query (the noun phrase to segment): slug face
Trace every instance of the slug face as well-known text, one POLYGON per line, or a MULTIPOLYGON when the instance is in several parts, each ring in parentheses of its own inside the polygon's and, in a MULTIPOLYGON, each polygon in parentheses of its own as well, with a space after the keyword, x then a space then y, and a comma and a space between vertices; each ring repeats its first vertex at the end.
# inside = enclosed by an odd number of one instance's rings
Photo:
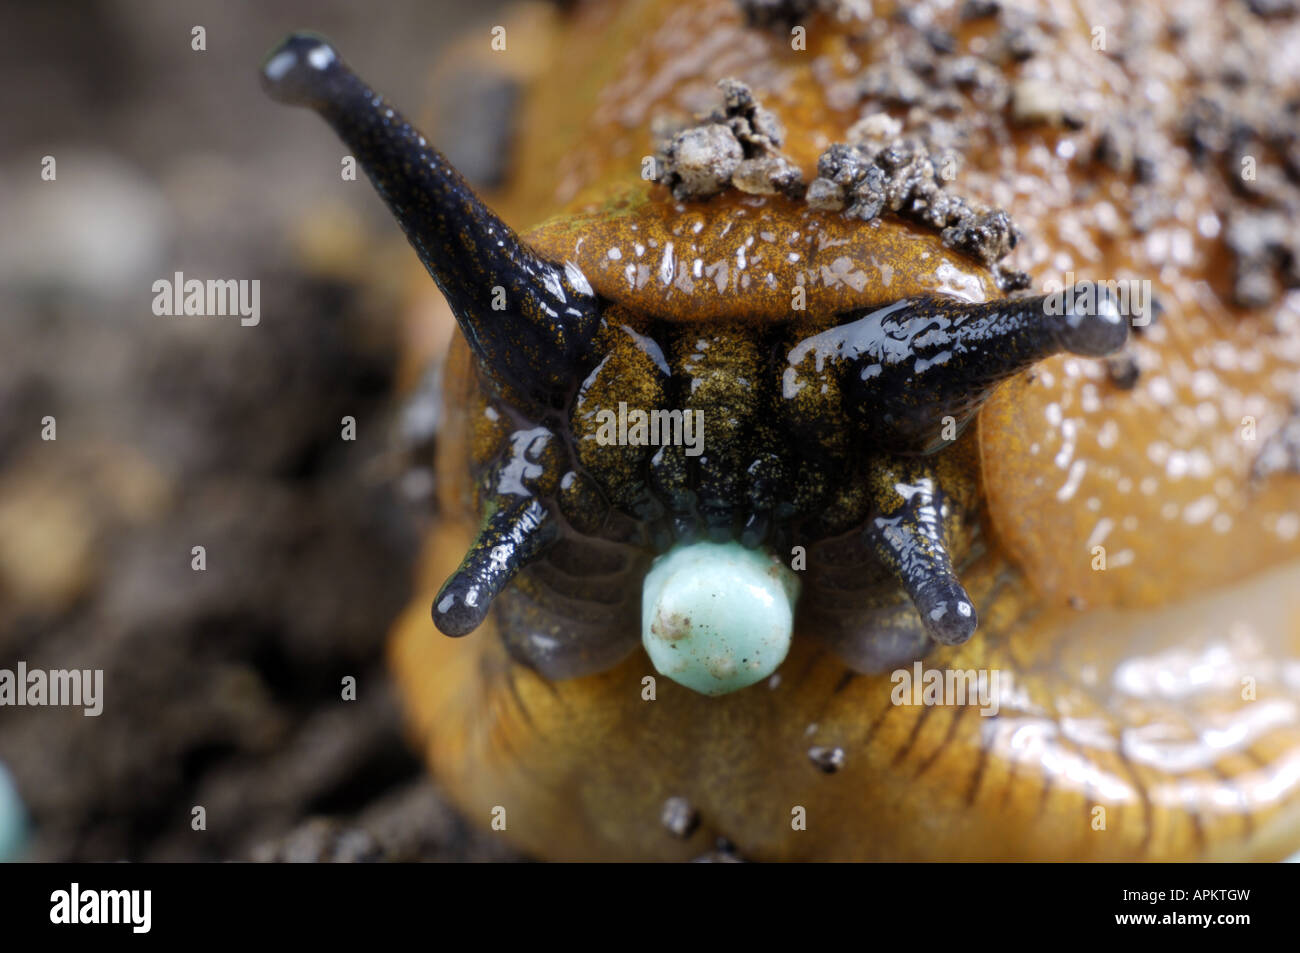
MULTIPOLYGON (((740 293, 698 310, 598 293, 578 263, 545 259, 487 209, 425 138, 355 76, 324 40, 293 36, 269 57, 263 77, 274 96, 319 110, 357 155, 456 313, 484 384, 473 470, 483 528, 462 564, 433 602, 433 621, 448 636, 468 635, 499 602, 503 637, 513 657, 553 679, 603 670, 655 635, 655 619, 675 617, 673 649, 714 659, 720 685, 737 688, 770 675, 786 654, 784 647, 751 664, 746 623, 725 627, 701 647, 692 620, 723 594, 761 583, 760 568, 736 578, 733 559, 698 559, 706 584, 668 609, 642 597, 642 579, 654 555, 704 540, 762 549, 779 563, 791 551, 812 593, 844 585, 834 579, 846 559, 865 564, 854 587, 861 598, 825 630, 846 662, 863 671, 880 670, 921 655, 930 641, 953 645, 969 640, 978 623, 975 607, 953 567, 968 554, 976 517, 971 472, 948 452, 997 384, 1061 350, 1098 357, 1123 347, 1128 326, 1108 298, 1085 313, 1059 295, 974 302, 919 288, 917 262, 938 254, 923 239, 897 234, 899 282, 859 289, 860 306, 832 312, 821 299, 808 312, 803 275, 821 265, 788 222, 756 248, 747 238, 736 254, 739 285, 756 279, 769 291, 767 304, 740 293), (774 312, 771 291, 790 289, 790 308, 774 312), (729 567, 725 582, 707 575, 716 561, 729 567), (616 579, 596 596, 592 576, 616 579), (728 311, 767 308, 766 320, 728 311), (586 609, 568 631, 575 604, 586 609)), ((656 212, 621 216, 634 275, 638 247, 673 272, 673 243, 656 212)), ((730 229, 701 237, 702 226, 683 247, 697 273, 719 256, 730 229)), ((793 586, 777 592, 782 617, 794 617, 793 586)), ((622 258, 610 245, 605 260, 622 258)))

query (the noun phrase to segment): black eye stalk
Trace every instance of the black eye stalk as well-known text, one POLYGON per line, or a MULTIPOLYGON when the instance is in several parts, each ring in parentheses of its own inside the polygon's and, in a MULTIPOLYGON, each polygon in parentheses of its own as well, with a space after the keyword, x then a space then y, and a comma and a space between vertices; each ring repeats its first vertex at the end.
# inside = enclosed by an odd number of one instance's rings
POLYGON ((799 367, 811 354, 819 373, 827 363, 843 374, 847 396, 874 444, 884 451, 929 454, 951 443, 953 431, 945 418, 951 417, 957 433, 967 424, 998 384, 1054 354, 1066 352, 1089 357, 1102 357, 1122 349, 1128 339, 1128 323, 1108 291, 1099 285, 1095 295, 1054 294, 971 303, 936 297, 905 300, 868 312, 800 343, 788 355, 795 382, 808 371, 799 367), (1082 310, 1074 301, 1088 301, 1092 306, 1082 310))
POLYGON ((1102 357, 1123 348, 1129 335, 1128 323, 1109 294, 1101 290, 1086 313, 1073 307, 1062 293, 998 300, 976 304, 927 299, 880 319, 880 332, 895 346, 863 354, 858 363, 857 380, 863 407, 883 444, 912 452, 932 452, 951 442, 944 434, 943 417, 952 416, 960 432, 999 384, 1044 359, 1063 352, 1089 357, 1102 357))
POLYGON ((561 407, 600 323, 601 307, 584 275, 572 264, 556 264, 541 258, 480 200, 460 175, 394 107, 358 79, 323 37, 302 33, 288 36, 265 60, 261 72, 263 86, 278 102, 311 108, 325 119, 357 158, 447 300, 478 361, 498 385, 539 407, 561 407))

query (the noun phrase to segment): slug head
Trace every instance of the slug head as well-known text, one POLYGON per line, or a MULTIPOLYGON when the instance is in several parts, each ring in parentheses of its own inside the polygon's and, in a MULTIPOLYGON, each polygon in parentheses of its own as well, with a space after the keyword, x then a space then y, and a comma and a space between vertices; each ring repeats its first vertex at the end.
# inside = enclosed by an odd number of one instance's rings
POLYGON ((502 636, 513 657, 552 678, 582 675, 613 665, 635 648, 640 630, 642 583, 654 557, 674 547, 732 542, 793 564, 804 585, 784 588, 791 617, 817 617, 816 629, 850 666, 870 672, 922 655, 931 643, 959 644, 976 631, 975 603, 956 575, 979 535, 975 463, 962 431, 999 383, 1055 352, 1099 356, 1123 347, 1128 326, 1108 299, 1083 314, 1050 296, 987 300, 981 271, 954 259, 932 239, 895 223, 854 227, 774 198, 715 204, 697 214, 636 199, 542 227, 525 241, 489 210, 425 138, 356 76, 321 38, 296 34, 270 54, 262 78, 272 96, 319 111, 357 156, 452 307, 473 358, 479 386, 468 409, 474 433, 471 465, 481 529, 465 560, 434 601, 434 621, 446 635, 464 636, 481 624, 495 602, 502 636))

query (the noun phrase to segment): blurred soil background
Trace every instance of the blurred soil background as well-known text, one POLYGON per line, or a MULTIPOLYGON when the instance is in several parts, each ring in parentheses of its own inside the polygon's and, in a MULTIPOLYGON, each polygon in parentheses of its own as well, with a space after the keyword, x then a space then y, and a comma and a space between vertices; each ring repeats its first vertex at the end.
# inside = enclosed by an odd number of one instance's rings
POLYGON ((471 28, 487 37, 498 4, 417 0, 225 3, 216 0, 0 4, 0 584, 0 669, 103 669, 103 715, 86 718, 80 708, 0 708, 0 757, 29 816, 24 860, 478 860, 510 857, 496 839, 470 830, 445 803, 407 746, 382 655, 389 624, 405 603, 415 542, 429 519, 430 474, 410 462, 427 453, 436 407, 404 417, 396 393, 414 377, 402 358, 413 256, 365 179, 341 180, 342 147, 317 116, 272 103, 260 90, 256 72, 267 50, 290 29, 309 28, 327 35, 363 76, 414 116, 431 122, 440 146, 480 185, 504 175, 509 112, 518 92, 509 82, 463 74, 467 89, 434 88, 431 77, 441 49, 471 28), (153 282, 181 271, 188 278, 261 280, 261 323, 244 328, 237 317, 162 317, 152 314, 153 282), (192 547, 206 547, 206 572, 191 569, 192 547), (343 416, 356 418, 356 442, 341 439, 343 416), (191 49, 195 25, 206 29, 206 51, 191 49), (46 416, 56 419, 57 440, 40 439, 46 416), (54 182, 39 175, 47 154, 57 161, 54 182), (195 806, 206 809, 206 830, 191 829, 195 806), (356 678, 356 701, 341 698, 346 676, 356 678))

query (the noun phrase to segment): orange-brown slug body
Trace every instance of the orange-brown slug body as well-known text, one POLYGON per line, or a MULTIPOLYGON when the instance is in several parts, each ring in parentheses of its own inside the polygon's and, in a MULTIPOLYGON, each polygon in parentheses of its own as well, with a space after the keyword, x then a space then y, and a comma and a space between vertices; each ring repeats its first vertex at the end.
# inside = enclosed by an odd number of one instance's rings
MULTIPOLYGON (((506 360, 466 289, 438 277, 461 323, 445 365, 447 421, 437 443, 438 524, 427 540, 412 606, 396 625, 390 652, 413 732, 433 771, 468 817, 486 824, 504 807, 507 837, 531 855, 561 859, 690 859, 724 839, 744 859, 1278 859, 1300 849, 1300 485, 1292 394, 1300 394, 1300 308, 1283 245, 1259 219, 1300 196, 1288 148, 1296 123, 1285 110, 1217 139, 1214 106, 1243 85, 1285 102, 1285 51, 1300 38, 1295 20, 1263 21, 1233 2, 1134 11, 1120 3, 1039 3, 968 18, 957 4, 880 5, 866 23, 822 5, 793 44, 789 24, 749 23, 734 0, 643 1, 556 13, 553 34, 511 35, 557 65, 539 74, 517 131, 514 184, 499 204, 554 296, 510 312, 523 330, 506 360), (639 644, 640 579, 661 549, 713 534, 761 547, 791 564, 803 580, 789 653, 773 677, 716 698, 658 676, 639 644), (668 405, 696 394, 718 442, 703 461, 596 444, 588 408, 668 405), (1125 342, 1047 320, 1042 292, 1097 281, 1150 298, 1125 342), (936 578, 977 610, 979 628, 945 629, 925 619, 936 578), (1252 148, 1272 191, 1234 179, 1239 149, 1252 148), (692 147, 721 139, 722 168, 688 162, 692 147), (575 311, 559 336, 545 310, 558 301, 575 311), (539 359, 558 336, 572 365, 539 359), (657 156, 660 184, 641 178, 644 157, 657 156), (694 823, 662 822, 671 799, 694 823), (520 572, 492 576, 493 552, 520 572), (928 524, 907 502, 933 502, 928 524)), ((455 250, 487 272, 473 243, 455 250)))

